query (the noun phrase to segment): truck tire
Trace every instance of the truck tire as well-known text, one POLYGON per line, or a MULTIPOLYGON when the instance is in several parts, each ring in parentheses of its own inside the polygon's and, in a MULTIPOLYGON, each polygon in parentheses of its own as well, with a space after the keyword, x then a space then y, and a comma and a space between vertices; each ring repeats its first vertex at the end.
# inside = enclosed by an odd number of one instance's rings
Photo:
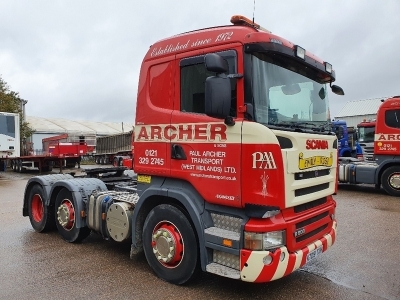
POLYGON ((119 161, 118 157, 115 157, 113 161, 113 165, 114 167, 118 167, 119 165, 119 161))
POLYGON ((35 231, 40 232, 46 232, 55 229, 54 208, 47 206, 44 203, 44 196, 43 189, 40 185, 36 184, 32 188, 29 194, 28 203, 28 213, 31 224, 35 231))
POLYGON ((392 166, 388 168, 382 173, 382 185, 384 189, 389 195, 394 196, 400 196, 400 167, 398 166, 392 166))
POLYGON ((193 229, 191 224, 187 218, 178 208, 166 204, 162 204, 152 209, 146 218, 143 229, 143 245, 146 258, 150 266, 158 277, 168 282, 175 284, 183 284, 190 280, 198 271, 199 257, 198 243, 193 229))
POLYGON ((18 173, 22 173, 22 162, 19 158, 16 162, 17 164, 16 169, 18 173))
POLYGON ((76 205, 71 193, 68 189, 64 188, 58 193, 56 198, 55 205, 55 221, 57 229, 62 238, 66 241, 72 243, 76 243, 80 242, 89 235, 91 230, 87 227, 77 228, 76 225, 76 217, 79 217, 79 212, 76 212, 75 209, 76 205))

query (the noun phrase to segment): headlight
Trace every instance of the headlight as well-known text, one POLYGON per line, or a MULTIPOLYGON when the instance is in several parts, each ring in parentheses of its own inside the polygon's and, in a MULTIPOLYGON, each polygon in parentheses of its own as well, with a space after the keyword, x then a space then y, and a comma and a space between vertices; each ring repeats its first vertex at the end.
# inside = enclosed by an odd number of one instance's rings
POLYGON ((245 232, 244 235, 245 240, 244 245, 245 249, 253 250, 257 251, 266 250, 277 248, 284 245, 285 241, 286 231, 282 230, 283 231, 276 231, 264 233, 245 232))

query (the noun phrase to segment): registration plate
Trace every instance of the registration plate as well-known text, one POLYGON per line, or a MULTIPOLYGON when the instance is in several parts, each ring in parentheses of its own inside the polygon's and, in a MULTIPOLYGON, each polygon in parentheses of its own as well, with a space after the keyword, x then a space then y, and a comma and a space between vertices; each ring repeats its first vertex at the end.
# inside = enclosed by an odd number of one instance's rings
POLYGON ((322 246, 320 246, 309 253, 307 254, 306 259, 306 263, 314 259, 318 256, 323 252, 323 250, 322 246))

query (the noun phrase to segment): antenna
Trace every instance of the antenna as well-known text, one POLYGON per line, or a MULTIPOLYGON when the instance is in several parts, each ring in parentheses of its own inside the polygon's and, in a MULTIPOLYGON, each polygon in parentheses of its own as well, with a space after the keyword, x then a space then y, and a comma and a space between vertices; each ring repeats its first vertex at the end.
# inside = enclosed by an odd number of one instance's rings
POLYGON ((254 22, 255 8, 255 0, 253 2, 253 24, 254 22))

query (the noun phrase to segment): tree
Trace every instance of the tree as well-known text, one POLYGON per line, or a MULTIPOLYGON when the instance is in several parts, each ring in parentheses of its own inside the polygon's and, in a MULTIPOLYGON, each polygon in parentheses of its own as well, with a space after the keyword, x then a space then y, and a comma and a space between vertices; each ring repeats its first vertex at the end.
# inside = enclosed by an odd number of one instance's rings
MULTIPOLYGON (((21 104, 24 100, 19 97, 19 93, 11 90, 8 84, 4 81, 0 74, 0 111, 3 112, 15 113, 19 113, 20 117, 20 131, 21 141, 25 140, 30 137, 31 137, 34 131, 27 122, 23 121, 23 114, 21 104)), ((23 149, 23 147, 20 148, 23 149)))

